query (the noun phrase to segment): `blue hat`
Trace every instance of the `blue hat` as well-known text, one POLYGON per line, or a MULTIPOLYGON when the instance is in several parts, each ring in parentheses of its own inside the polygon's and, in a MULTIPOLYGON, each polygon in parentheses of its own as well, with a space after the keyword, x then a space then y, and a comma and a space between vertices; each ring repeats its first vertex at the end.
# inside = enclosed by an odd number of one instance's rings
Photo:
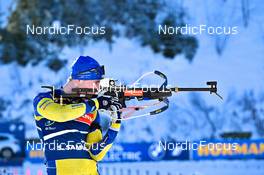
POLYGON ((94 59, 88 56, 80 56, 74 63, 72 67, 71 77, 72 79, 81 80, 98 80, 103 78, 104 72, 104 66, 100 66, 100 64, 94 59))

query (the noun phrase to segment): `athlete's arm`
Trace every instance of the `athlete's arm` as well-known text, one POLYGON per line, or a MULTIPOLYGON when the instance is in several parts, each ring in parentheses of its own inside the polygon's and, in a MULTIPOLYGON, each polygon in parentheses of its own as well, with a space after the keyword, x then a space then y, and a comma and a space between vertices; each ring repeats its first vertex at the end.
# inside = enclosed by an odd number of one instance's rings
MULTIPOLYGON (((99 142, 91 144, 88 151, 91 157, 92 158, 97 161, 101 161, 106 154, 107 152, 111 147, 120 129, 121 123, 119 122, 112 122, 112 123, 105 136, 99 142)), ((100 135, 98 130, 95 131, 100 135)))
POLYGON ((42 116, 50 120, 58 122, 64 122, 75 119, 87 113, 93 112, 93 111, 98 109, 98 104, 96 101, 92 100, 83 103, 73 104, 61 105, 57 103, 55 103, 51 97, 47 95, 43 96, 35 97, 34 102, 34 106, 37 112, 42 116))

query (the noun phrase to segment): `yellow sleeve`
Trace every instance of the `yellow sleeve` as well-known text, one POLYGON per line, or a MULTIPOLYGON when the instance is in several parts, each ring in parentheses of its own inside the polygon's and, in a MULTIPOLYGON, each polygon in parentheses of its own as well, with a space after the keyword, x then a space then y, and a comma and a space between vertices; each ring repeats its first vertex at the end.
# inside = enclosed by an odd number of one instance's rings
MULTIPOLYGON (((112 146, 115 139, 119 131, 121 124, 119 123, 112 123, 105 136, 98 142, 98 140, 97 139, 93 139, 97 141, 92 144, 87 141, 89 145, 89 149, 88 151, 92 159, 93 159, 96 161, 101 161, 107 153, 112 146)), ((100 138, 102 136, 100 136, 96 138, 100 138)), ((100 135, 99 131, 98 134, 99 135, 100 135)))
POLYGON ((87 110, 86 111, 86 107, 85 103, 72 104, 62 105, 55 103, 52 99, 48 98, 44 98, 38 102, 37 107, 37 112, 44 117, 50 120, 58 122, 64 122, 75 119, 85 114, 87 110))
POLYGON ((96 143, 97 143, 102 140, 103 136, 102 137, 102 133, 100 129, 95 129, 95 130, 87 134, 86 142, 88 145, 88 146, 93 144, 96 143))

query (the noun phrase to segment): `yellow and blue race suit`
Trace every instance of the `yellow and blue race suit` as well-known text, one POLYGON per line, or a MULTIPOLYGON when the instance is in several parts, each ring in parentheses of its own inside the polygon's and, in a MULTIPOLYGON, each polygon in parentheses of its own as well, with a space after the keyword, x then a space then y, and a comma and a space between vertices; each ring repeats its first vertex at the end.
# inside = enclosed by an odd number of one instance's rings
MULTIPOLYGON (((95 175, 99 174, 97 170, 97 161, 101 161, 112 145, 114 140, 115 139, 120 128, 120 123, 112 123, 104 137, 103 138, 100 123, 100 117, 97 111, 99 106, 97 99, 92 99, 87 102, 61 105, 53 101, 51 92, 45 92, 37 95, 34 99, 34 115, 38 132, 44 146, 44 151, 48 175, 95 175)), ((63 90, 56 90, 55 93, 62 94, 63 90)))

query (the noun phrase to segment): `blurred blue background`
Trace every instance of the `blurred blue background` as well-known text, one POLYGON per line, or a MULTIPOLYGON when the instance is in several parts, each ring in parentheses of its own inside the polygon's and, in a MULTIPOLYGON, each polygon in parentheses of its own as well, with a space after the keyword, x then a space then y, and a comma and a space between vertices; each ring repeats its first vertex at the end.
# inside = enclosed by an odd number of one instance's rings
MULTIPOLYGON (((264 51, 264 6, 262 0, 228 0, 199 0, 195 1, 179 0, 163 0, 153 1, 149 0, 93 1, 18 0, 0 0, 0 74, 1 78, 0 95, 0 116, 1 126, 23 123, 25 127, 24 136, 15 136, 23 140, 33 140, 38 138, 33 116, 32 100, 37 93, 41 91, 40 85, 54 85, 58 87, 62 86, 69 76, 72 62, 81 55, 88 55, 97 59, 99 63, 106 66, 106 76, 119 80, 123 83, 128 84, 134 81, 144 73, 155 70, 159 70, 167 75, 170 85, 188 87, 204 87, 207 80, 218 80, 219 92, 223 97, 223 101, 212 95, 205 93, 179 93, 170 98, 170 108, 165 112, 153 117, 140 118, 124 122, 115 144, 108 155, 100 166, 102 174, 208 174, 264 174, 264 168, 264 97, 264 81, 263 77, 264 69, 263 55, 264 51), (201 140, 212 140, 222 142, 239 142, 242 150, 239 154, 223 155, 226 153, 209 153, 205 157, 197 152, 175 150, 171 152, 163 152, 154 146, 159 140, 171 142, 182 141, 195 142, 201 140), (75 34, 65 35, 54 35, 48 34, 36 35, 26 34, 26 25, 34 25, 39 26, 64 26, 71 24, 78 26, 104 26, 106 30, 105 35, 79 35, 75 34), (205 25, 215 27, 237 27, 237 34, 212 34, 204 33, 195 35, 189 34, 177 34, 168 35, 158 34, 158 25, 179 26, 194 26, 205 25)), ((31 152, 27 150, 26 155, 21 165, 6 166, 11 160, 1 162, 0 173, 10 171, 14 174, 38 174, 45 173, 40 152, 31 152)))

